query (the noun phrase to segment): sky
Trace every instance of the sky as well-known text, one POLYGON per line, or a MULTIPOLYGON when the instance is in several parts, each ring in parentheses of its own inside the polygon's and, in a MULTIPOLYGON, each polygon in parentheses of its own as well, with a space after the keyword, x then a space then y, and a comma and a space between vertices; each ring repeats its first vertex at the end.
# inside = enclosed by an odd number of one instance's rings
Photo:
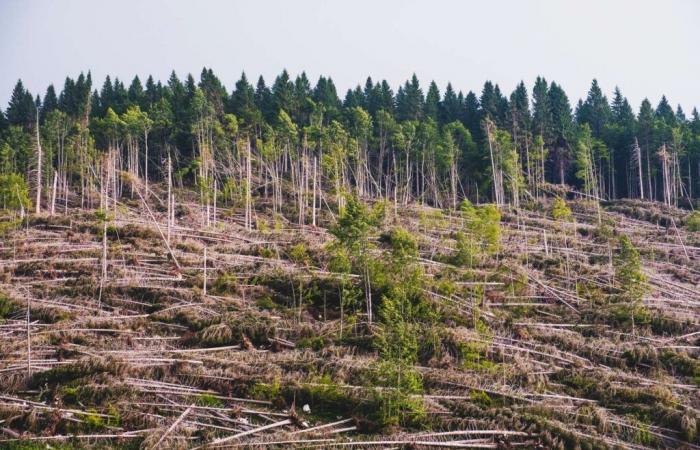
POLYGON ((197 79, 202 67, 211 67, 230 91, 244 69, 250 80, 263 75, 269 86, 284 67, 294 76, 304 70, 314 83, 320 74, 332 77, 341 95, 370 76, 375 80, 386 79, 395 89, 415 72, 426 92, 429 81, 434 79, 442 91, 449 80, 456 90, 480 92, 485 80, 491 80, 509 94, 522 79, 530 90, 538 74, 563 86, 573 103, 585 96, 594 77, 610 99, 617 85, 636 110, 645 96, 655 105, 664 93, 673 105, 681 104, 687 115, 700 101, 700 0, 491 0, 487 1, 413 0, 254 0, 245 1, 183 0, 0 0, 0 106, 4 110, 19 77, 33 94, 43 93, 51 82, 60 90, 66 77, 91 70, 95 87, 100 87, 107 73, 128 82, 137 74, 143 82, 149 74, 165 82, 173 69, 182 78, 192 72, 197 79))

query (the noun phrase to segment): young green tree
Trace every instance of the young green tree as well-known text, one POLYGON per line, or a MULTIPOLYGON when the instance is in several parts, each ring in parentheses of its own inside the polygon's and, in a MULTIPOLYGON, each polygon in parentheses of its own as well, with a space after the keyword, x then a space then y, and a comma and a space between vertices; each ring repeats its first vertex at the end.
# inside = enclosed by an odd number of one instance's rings
POLYGON ((615 270, 615 278, 621 289, 620 299, 624 301, 636 304, 640 302, 646 290, 646 277, 642 271, 640 254, 627 235, 621 235, 619 239, 619 251, 613 262, 615 270))
POLYGON ((553 201, 550 210, 552 217, 555 221, 571 221, 573 217, 571 210, 564 199, 560 197, 556 197, 553 201))
POLYGON ((342 210, 336 224, 330 230, 336 239, 336 244, 347 256, 351 264, 352 270, 361 277, 365 296, 366 310, 368 321, 371 325, 373 319, 372 288, 370 278, 370 268, 371 250, 376 246, 370 242, 370 238, 384 219, 384 206, 381 202, 371 210, 358 198, 354 195, 346 196, 346 205, 342 210))
POLYGON ((31 207, 32 203, 29 197, 29 189, 24 179, 21 175, 14 173, 0 175, 0 205, 4 210, 19 211, 23 218, 25 213, 31 207))

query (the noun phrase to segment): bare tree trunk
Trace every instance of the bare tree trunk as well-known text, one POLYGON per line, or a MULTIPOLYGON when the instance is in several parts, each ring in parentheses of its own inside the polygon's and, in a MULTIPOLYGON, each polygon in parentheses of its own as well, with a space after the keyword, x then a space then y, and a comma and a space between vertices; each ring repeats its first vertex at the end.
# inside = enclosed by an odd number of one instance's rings
POLYGON ((206 297, 207 293, 207 248, 205 245, 204 249, 203 268, 203 293, 206 297))
POLYGON ((172 209, 173 205, 172 200, 172 164, 170 154, 168 154, 168 163, 167 171, 168 169, 167 192, 167 201, 168 205, 167 210, 168 217, 167 222, 167 241, 169 245, 171 240, 172 219, 173 213, 172 209))
POLYGON ((499 170, 495 158, 492 141, 491 125, 487 118, 486 127, 488 141, 491 164, 493 184, 494 188, 494 194, 495 198, 496 206, 499 207, 503 204, 503 198, 502 187, 500 181, 499 170))
POLYGON ((314 157, 313 174, 313 184, 312 207, 312 224, 315 228, 316 224, 316 206, 317 184, 317 159, 318 158, 314 157))
POLYGON ((37 107, 36 118, 36 129, 37 151, 37 173, 36 190, 36 194, 35 213, 38 214, 41 212, 42 176, 42 160, 43 158, 40 137, 39 110, 37 107))
POLYGON ((662 166, 662 172, 663 190, 664 202, 667 206, 671 206, 671 195, 669 163, 670 158, 666 148, 666 144, 663 144, 660 149, 658 153, 662 166))
POLYGON ((30 323, 31 309, 31 297, 29 294, 27 297, 27 306, 26 323, 27 329, 26 327, 27 339, 27 370, 28 378, 30 378, 32 374, 31 353, 31 331, 30 327, 31 327, 30 323))
POLYGON ((148 132, 146 129, 144 132, 145 153, 144 158, 144 171, 145 191, 145 198, 148 199, 149 194, 148 171, 148 132))
POLYGON ((246 164, 246 177, 245 210, 245 226, 249 231, 252 227, 252 212, 251 185, 252 176, 251 171, 251 149, 250 142, 248 139, 247 143, 246 164))
POLYGON ((51 200, 50 213, 52 217, 55 213, 55 209, 56 195, 57 187, 58 175, 57 171, 54 171, 53 184, 51 200))
POLYGON ((216 224, 217 216, 217 182, 215 178, 214 177, 213 186, 213 223, 216 224))
POLYGON ((637 138, 635 136, 634 149, 634 157, 636 160, 638 168, 639 186, 640 193, 640 197, 643 201, 644 197, 643 174, 642 165, 641 149, 640 149, 637 138))
POLYGON ((368 323, 371 325, 373 320, 372 307, 372 300, 370 280, 369 274, 369 270, 366 263, 365 265, 365 284, 367 304, 368 323))

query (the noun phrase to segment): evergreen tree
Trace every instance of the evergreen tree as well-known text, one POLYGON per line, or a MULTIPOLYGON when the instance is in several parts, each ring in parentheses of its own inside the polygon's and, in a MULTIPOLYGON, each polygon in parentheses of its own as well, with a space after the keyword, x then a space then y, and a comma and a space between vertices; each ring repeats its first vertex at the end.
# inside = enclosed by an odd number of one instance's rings
POLYGON ((425 100, 423 115, 426 118, 430 118, 437 122, 439 121, 440 103, 440 93, 436 83, 433 81, 431 81, 425 100))
POLYGON ((300 124, 307 124, 311 113, 313 109, 313 104, 309 100, 312 95, 311 86, 305 72, 303 72, 295 79, 294 86, 294 94, 296 110, 292 112, 296 122, 300 124))
POLYGON ((36 121, 35 117, 36 113, 36 107, 32 94, 24 88, 22 81, 18 80, 13 90, 6 112, 7 119, 10 125, 19 126, 28 131, 36 121))
POLYGON ((203 68, 200 77, 198 88, 202 90, 208 102, 213 108, 215 113, 219 118, 223 117, 225 106, 228 102, 228 93, 218 77, 215 76, 211 68, 203 68))
POLYGON ((399 89, 396 99, 396 114, 398 120, 418 120, 422 118, 425 99, 424 98, 423 93, 416 75, 414 73, 410 81, 406 81, 403 87, 399 89))
POLYGON ((289 111, 295 111, 294 85, 292 81, 291 81, 288 73, 285 69, 275 80, 271 89, 273 105, 274 105, 275 113, 278 114, 280 110, 289 111))
POLYGON ((460 116, 460 119, 470 132, 474 139, 479 142, 483 141, 483 135, 480 123, 480 112, 479 114, 480 107, 479 102, 474 92, 469 91, 464 100, 464 107, 460 116))
POLYGON ((533 132, 543 138, 547 146, 551 145, 553 140, 554 128, 552 113, 552 108, 550 104, 550 95, 547 81, 542 77, 538 76, 533 89, 533 132))
POLYGON ((256 94, 253 86, 249 84, 245 72, 243 72, 240 79, 236 83, 235 88, 232 93, 229 100, 229 105, 227 111, 233 113, 241 121, 240 125, 244 128, 256 127, 262 122, 262 115, 256 103, 256 94))
POLYGON ((262 76, 260 76, 257 83, 254 97, 257 108, 261 111, 266 122, 271 123, 277 115, 271 91, 266 85, 262 76))
POLYGON ((4 113, 3 112, 1 108, 0 111, 0 138, 2 137, 4 133, 7 129, 9 125, 4 113))
POLYGON ((560 86, 552 82, 548 91, 548 98, 547 102, 550 108, 551 114, 551 140, 549 145, 553 152, 554 158, 552 170, 553 170, 553 179, 558 178, 559 183, 565 183, 566 174, 570 160, 571 144, 574 138, 574 126, 571 108, 567 95, 560 86))
POLYGON ((500 100, 491 81, 486 81, 483 87, 480 99, 479 100, 479 104, 481 108, 481 117, 484 119, 489 119, 493 121, 498 125, 500 125, 499 110, 499 106, 500 100))
POLYGON ((326 78, 321 75, 313 91, 313 99, 317 104, 322 105, 324 112, 325 119, 327 122, 339 119, 341 103, 337 93, 336 88, 331 78, 326 78))
POLYGON ((663 95, 657 107, 655 113, 656 117, 664 122, 667 126, 672 127, 676 125, 676 116, 665 95, 663 95))
POLYGON ((439 121, 443 124, 450 123, 460 119, 461 107, 459 98, 455 93, 451 84, 448 82, 439 111, 439 121))
POLYGON ((607 99, 601 90, 596 79, 594 79, 585 102, 582 103, 576 112, 577 122, 580 124, 587 123, 590 127, 594 137, 598 138, 602 137, 605 127, 610 119, 611 113, 609 104, 607 99))
POLYGON ((149 110, 159 99, 161 95, 161 92, 159 92, 159 86, 155 84, 153 77, 149 75, 146 81, 144 94, 146 106, 146 110, 149 110))
MULTIPOLYGON (((631 196, 628 187, 632 185, 629 174, 638 174, 638 169, 633 160, 636 156, 632 151, 635 143, 636 119, 633 111, 628 101, 622 94, 620 89, 616 86, 611 107, 611 121, 607 124, 604 134, 604 139, 611 152, 612 167, 617 169, 608 175, 612 196, 631 196), (621 175, 621 180, 617 175, 621 175)), ((634 175, 635 185, 639 186, 638 175, 634 175)))
POLYGON ((128 89, 127 95, 128 101, 129 106, 134 106, 136 105, 143 109, 146 107, 146 99, 144 93, 143 87, 140 80, 138 76, 135 76, 130 85, 128 89))
POLYGON ((50 112, 55 110, 59 108, 58 99, 53 85, 51 83, 48 87, 42 103, 43 104, 42 109, 40 114, 42 122, 50 112))

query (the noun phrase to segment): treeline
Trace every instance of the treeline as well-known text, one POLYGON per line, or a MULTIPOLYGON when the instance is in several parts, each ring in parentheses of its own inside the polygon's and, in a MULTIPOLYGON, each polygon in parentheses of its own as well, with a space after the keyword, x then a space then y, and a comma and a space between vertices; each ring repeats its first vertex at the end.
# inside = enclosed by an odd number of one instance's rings
POLYGON ((0 176, 4 176, 3 205, 11 204, 16 184, 23 179, 36 209, 72 204, 89 205, 122 196, 124 173, 146 185, 155 179, 199 186, 203 204, 236 200, 250 207, 252 191, 270 199, 276 210, 292 200, 297 207, 301 223, 314 216, 324 194, 354 191, 361 197, 385 198, 397 204, 413 200, 455 209, 462 199, 510 204, 541 195, 554 184, 567 184, 590 198, 645 198, 673 204, 690 201, 700 193, 700 117, 694 108, 689 119, 678 105, 675 111, 664 96, 655 108, 646 98, 637 113, 617 88, 610 103, 594 79, 586 98, 573 107, 562 86, 538 77, 530 94, 522 81, 508 97, 489 80, 479 94, 456 92, 450 83, 442 93, 433 81, 424 90, 415 75, 394 92, 386 81, 375 82, 370 78, 340 98, 331 78, 320 77, 314 87, 303 72, 293 80, 285 70, 268 86, 261 76, 254 86, 243 74, 230 93, 211 69, 203 69, 198 82, 190 75, 182 82, 174 72, 164 85, 149 76, 144 85, 136 76, 127 87, 122 81, 108 77, 99 89, 94 88, 90 73, 66 80, 60 93, 51 85, 43 96, 31 94, 18 80, 5 113, 0 110, 0 176))

